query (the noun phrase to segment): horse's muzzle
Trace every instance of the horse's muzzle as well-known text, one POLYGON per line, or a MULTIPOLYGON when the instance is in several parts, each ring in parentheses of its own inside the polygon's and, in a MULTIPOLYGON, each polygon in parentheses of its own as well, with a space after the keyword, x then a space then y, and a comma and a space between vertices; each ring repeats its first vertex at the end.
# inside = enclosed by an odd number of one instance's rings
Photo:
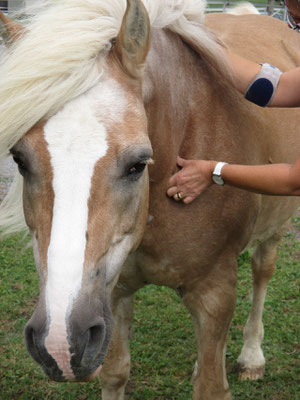
POLYGON ((44 311, 42 314, 42 308, 38 306, 35 312, 25 328, 25 338, 28 351, 33 358, 42 368, 51 379, 57 381, 85 381, 92 378, 101 365, 103 365, 112 331, 112 319, 109 307, 105 305, 101 307, 101 313, 93 314, 94 307, 86 309, 84 313, 78 311, 78 309, 69 315, 67 323, 67 330, 66 337, 61 340, 60 336, 51 338, 51 345, 49 345, 49 325, 52 321, 48 321, 44 311))

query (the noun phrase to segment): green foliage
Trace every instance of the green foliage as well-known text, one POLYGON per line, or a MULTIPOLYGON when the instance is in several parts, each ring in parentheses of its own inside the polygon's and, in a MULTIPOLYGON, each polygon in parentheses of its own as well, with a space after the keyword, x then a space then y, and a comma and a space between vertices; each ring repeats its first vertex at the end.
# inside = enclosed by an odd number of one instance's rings
MULTIPOLYGON (((265 379, 254 382, 238 382, 236 371, 236 361, 242 346, 242 331, 250 309, 251 280, 250 253, 244 253, 239 260, 238 299, 235 313, 229 334, 227 354, 227 367, 229 383, 235 400, 300 400, 299 375, 300 371, 299 324, 300 297, 299 292, 299 269, 300 243, 293 232, 289 232, 280 245, 276 271, 269 286, 264 315, 265 335, 263 347, 267 362, 265 379)), ((149 285, 135 295, 135 314, 131 344, 132 358, 132 368, 130 380, 126 389, 127 399, 146 400, 187 400, 192 398, 192 388, 190 380, 196 356, 192 322, 178 296, 168 288, 149 285)), ((32 314, 38 297, 38 279, 35 269, 31 249, 25 247, 19 236, 15 236, 1 243, 0 252, 0 290, 1 294, 0 309, 1 314, 0 337, 0 400, 12 399, 33 400, 47 399, 52 400, 72 400, 99 399, 101 390, 98 381, 82 384, 63 384, 49 381, 27 352, 24 341, 23 332, 26 322, 32 314)), ((299 217, 294 217, 293 222, 293 231, 299 232, 299 217)))

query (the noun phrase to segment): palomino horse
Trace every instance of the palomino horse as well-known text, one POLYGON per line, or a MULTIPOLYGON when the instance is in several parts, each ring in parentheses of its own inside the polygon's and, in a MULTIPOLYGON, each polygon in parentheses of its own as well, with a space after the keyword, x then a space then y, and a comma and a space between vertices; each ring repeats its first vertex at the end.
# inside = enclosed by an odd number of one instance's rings
MULTIPOLYGON (((197 339, 198 359, 194 379, 194 399, 211 400, 226 400, 231 398, 225 371, 226 339, 236 302, 237 256, 248 246, 255 246, 252 266, 254 277, 253 307, 244 332, 245 343, 238 361, 242 377, 258 378, 263 374, 264 358, 260 345, 263 337, 262 310, 267 283, 273 273, 277 246, 285 224, 300 203, 294 198, 265 197, 226 187, 213 187, 188 206, 166 197, 167 181, 176 168, 176 157, 222 159, 229 162, 252 164, 294 161, 299 154, 299 109, 264 110, 249 103, 232 87, 222 48, 217 39, 202 24, 204 5, 197 0, 145 1, 146 10, 139 0, 128 0, 126 14, 122 0, 67 0, 48 4, 12 47, 0 68, 0 150, 3 155, 10 149, 23 178, 23 201, 18 176, 1 208, 0 223, 7 232, 22 228, 22 203, 26 222, 32 234, 35 259, 40 278, 40 295, 37 307, 26 327, 25 336, 28 350, 50 378, 60 381, 85 380, 97 374, 104 362, 101 374, 103 400, 123 399, 130 366, 128 335, 132 319, 132 298, 135 291, 149 283, 168 286, 178 292, 194 320, 197 339)), ((256 60, 274 63, 283 70, 294 67, 300 61, 295 56, 300 44, 300 37, 280 22, 267 17, 251 16, 209 15, 206 19, 207 25, 219 30, 220 39, 242 55, 256 60)))

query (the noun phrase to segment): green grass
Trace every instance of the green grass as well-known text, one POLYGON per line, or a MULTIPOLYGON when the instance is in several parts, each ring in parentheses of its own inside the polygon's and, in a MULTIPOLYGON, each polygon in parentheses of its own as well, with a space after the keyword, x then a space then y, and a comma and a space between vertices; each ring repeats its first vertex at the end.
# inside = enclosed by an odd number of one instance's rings
MULTIPOLYGON (((265 379, 254 382, 239 382, 236 373, 236 361, 242 345, 242 330, 250 308, 251 274, 249 265, 250 257, 248 252, 239 259, 238 299, 236 309, 229 336, 227 354, 227 365, 228 377, 234 399, 245 400, 295 400, 300 399, 300 375, 299 314, 300 306, 299 285, 300 244, 294 233, 300 230, 300 217, 293 217, 293 230, 286 235, 280 246, 276 272, 270 283, 264 312, 265 335, 263 347, 267 362, 265 379)), ((135 316, 131 343, 132 355, 132 373, 127 388, 127 398, 141 400, 186 400, 192 398, 192 388, 190 379, 195 359, 195 344, 192 325, 188 314, 175 293, 164 287, 157 287, 150 285, 137 293, 135 299, 135 316)), ((82 384, 63 384, 49 381, 28 354, 24 343, 23 332, 26 322, 33 312, 38 297, 38 281, 31 250, 25 248, 17 235, 2 242, 0 249, 0 289, 1 293, 0 304, 1 321, 0 330, 0 400, 17 399, 31 400, 48 399, 74 399, 79 400, 100 398, 100 386, 98 381, 82 384)))

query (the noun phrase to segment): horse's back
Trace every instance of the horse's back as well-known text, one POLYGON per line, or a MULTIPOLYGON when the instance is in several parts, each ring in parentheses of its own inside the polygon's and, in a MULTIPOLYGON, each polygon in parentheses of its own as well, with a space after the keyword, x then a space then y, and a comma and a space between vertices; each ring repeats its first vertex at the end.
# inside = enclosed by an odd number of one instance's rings
POLYGON ((242 56, 256 62, 268 62, 275 65, 283 71, 287 70, 300 65, 300 35, 290 29, 286 23, 272 17, 254 14, 242 15, 233 15, 221 13, 206 14, 205 21, 206 26, 213 31, 220 40, 232 51, 242 56))
MULTIPOLYGON (((286 23, 267 16, 257 15, 243 15, 239 16, 219 13, 206 15, 205 23, 230 50, 244 57, 257 62, 268 62, 278 67, 283 71, 288 70, 300 65, 300 36, 289 28, 286 23)), ((264 121, 264 129, 259 131, 259 147, 262 157, 254 162, 262 164, 267 163, 293 162, 300 155, 299 134, 299 123, 300 113, 298 109, 261 109, 249 104, 249 108, 256 118, 264 121)), ((249 245, 255 244, 257 240, 261 242, 270 237, 281 229, 282 224, 290 217, 291 213, 299 204, 299 198, 283 198, 263 196, 260 204, 256 224, 249 245)), ((256 137, 254 133, 256 128, 254 123, 247 133, 256 137)), ((255 154, 254 147, 248 151, 255 154)))

